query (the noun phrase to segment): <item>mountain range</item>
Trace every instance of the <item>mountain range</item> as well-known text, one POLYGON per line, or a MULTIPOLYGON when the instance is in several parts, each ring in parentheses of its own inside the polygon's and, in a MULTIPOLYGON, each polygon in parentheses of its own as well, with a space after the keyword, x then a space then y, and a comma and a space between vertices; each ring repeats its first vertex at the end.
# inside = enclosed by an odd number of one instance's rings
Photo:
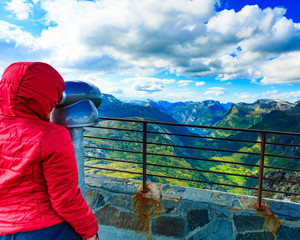
MULTIPOLYGON (((128 118, 140 118, 150 120, 166 122, 174 122, 186 124, 190 124, 222 127, 241 128, 249 128, 261 122, 265 117, 268 119, 271 112, 280 112, 289 115, 290 117, 298 115, 300 102, 294 103, 290 103, 285 101, 272 99, 260 99, 253 103, 229 103, 223 104, 217 101, 212 100, 208 100, 200 102, 178 102, 172 103, 165 101, 158 101, 156 102, 151 100, 141 101, 122 102, 113 96, 108 94, 102 94, 102 103, 98 110, 100 116, 105 117, 128 118)), ((278 130, 285 131, 290 126, 285 124, 280 124, 276 127, 270 121, 270 126, 264 122, 264 130, 273 130, 275 127, 278 130)))
MULTIPOLYGON (((135 119, 142 119, 156 121, 211 126, 250 129, 257 129, 294 132, 300 132, 300 103, 290 103, 282 100, 260 99, 253 103, 231 103, 223 104, 217 101, 210 100, 199 102, 182 102, 172 103, 165 101, 156 102, 151 100, 141 101, 123 102, 108 94, 103 94, 102 103, 98 110, 100 116, 105 117, 135 119)), ((216 164, 211 162, 196 161, 192 158, 200 158, 255 164, 259 164, 259 156, 233 153, 222 153, 214 151, 202 151, 177 147, 158 145, 148 145, 147 151, 154 154, 149 157, 147 161, 153 164, 164 164, 211 171, 235 173, 258 176, 257 168, 223 163, 216 164), (184 158, 175 158, 156 156, 158 154, 184 156, 184 158)), ((153 142, 174 145, 199 147, 203 148, 226 149, 237 151, 259 152, 260 146, 256 143, 248 143, 244 144, 239 142, 211 140, 210 137, 217 137, 233 139, 241 139, 253 141, 259 141, 261 136, 244 132, 212 130, 187 127, 168 127, 164 125, 150 125, 148 130, 176 134, 186 134, 196 136, 209 137, 197 139, 164 134, 148 135, 148 141, 153 142)), ((216 182, 224 182, 236 185, 244 185, 253 187, 257 186, 257 181, 250 178, 227 176, 222 175, 172 169, 166 169, 151 167, 152 174, 162 175, 167 174, 174 176, 216 182)), ((112 141, 85 139, 88 144, 111 148, 132 149, 141 151, 141 147, 136 144, 112 141)), ((266 165, 296 169, 300 169, 300 159, 287 159, 276 157, 266 157, 266 165)), ((300 147, 285 147, 269 144, 266 149, 266 153, 272 155, 288 155, 300 157, 300 147)), ((97 154, 110 159, 123 159, 140 162, 140 156, 101 150, 97 154)), ((93 160, 93 164, 103 164, 107 167, 137 170, 132 164, 93 160)), ((295 145, 299 145, 299 137, 292 137, 283 135, 277 136, 270 135, 269 140, 295 145)), ((105 121, 101 124, 111 127, 130 129, 136 128, 133 123, 123 123, 112 121, 105 121)), ((140 139, 137 133, 115 133, 115 139, 140 139)), ((104 130, 97 132, 89 128, 86 133, 91 136, 100 134, 105 137, 109 137, 113 135, 112 131, 104 130)), ((178 181, 153 177, 149 180, 179 185, 178 181)), ((187 182, 181 183, 180 185, 196 187, 207 187, 206 185, 187 182)), ((222 187, 222 190, 250 194, 250 191, 239 190, 222 187)), ((139 178, 133 175, 124 174, 129 178, 139 178)), ((89 150, 88 155, 92 155, 94 150, 89 150)), ((120 176, 120 173, 112 173, 113 176, 120 176)), ((266 174, 270 174, 271 170, 267 169, 266 174)))

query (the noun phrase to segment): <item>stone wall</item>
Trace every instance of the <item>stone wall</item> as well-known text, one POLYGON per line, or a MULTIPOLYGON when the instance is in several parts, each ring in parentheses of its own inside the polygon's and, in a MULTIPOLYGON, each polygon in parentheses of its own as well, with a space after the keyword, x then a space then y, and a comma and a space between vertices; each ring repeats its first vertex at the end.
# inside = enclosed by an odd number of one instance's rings
POLYGON ((254 206, 257 198, 249 196, 238 195, 215 191, 196 189, 153 183, 149 183, 149 193, 140 193, 141 183, 119 178, 114 178, 96 175, 87 175, 86 180, 86 199, 93 211, 99 224, 99 235, 101 240, 121 240, 136 239, 175 240, 179 239, 198 240, 274 240, 293 240, 300 239, 300 204, 289 202, 263 199, 263 211, 257 211, 254 206))

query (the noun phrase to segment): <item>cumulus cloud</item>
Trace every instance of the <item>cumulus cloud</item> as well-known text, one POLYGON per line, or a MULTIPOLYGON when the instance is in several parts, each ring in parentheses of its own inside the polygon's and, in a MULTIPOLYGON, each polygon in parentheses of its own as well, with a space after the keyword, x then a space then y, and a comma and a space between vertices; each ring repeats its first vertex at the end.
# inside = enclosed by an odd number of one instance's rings
POLYGON ((263 96, 267 96, 273 94, 278 94, 279 91, 274 89, 275 90, 270 90, 272 91, 268 90, 267 92, 262 93, 263 96))
POLYGON ((238 97, 240 99, 246 99, 252 96, 248 93, 243 92, 245 93, 239 93, 241 94, 235 93, 234 95, 238 97))
POLYGON ((116 94, 116 95, 124 93, 123 92, 123 90, 122 89, 118 87, 113 87, 115 88, 111 88, 107 89, 106 93, 112 94, 116 94))
POLYGON ((170 84, 175 82, 175 80, 173 79, 162 79, 146 77, 139 77, 135 78, 127 78, 121 81, 123 83, 130 86, 132 90, 140 92, 146 92, 150 93, 162 91, 164 87, 165 84, 170 84))
MULTIPOLYGON (((176 74, 191 77, 217 76, 219 80, 226 81, 238 78, 247 78, 253 81, 260 79, 262 84, 299 83, 300 69, 300 24, 287 19, 284 15, 286 10, 282 8, 272 8, 260 9, 257 5, 251 6, 245 6, 241 11, 227 10, 216 12, 215 6, 220 0, 164 0, 122 0, 81 1, 65 0, 42 0, 37 5, 46 12, 44 19, 49 27, 42 31, 40 36, 35 38, 16 26, 4 26, 0 21, 0 32, 5 31, 0 36, 4 42, 9 41, 11 47, 22 46, 31 51, 38 51, 43 52, 43 60, 61 68, 106 74, 108 73, 141 76, 148 76, 168 69, 176 74)), ((7 5, 6 9, 13 12, 20 19, 27 19, 32 10, 32 4, 25 0, 11 0, 7 5)), ((161 91, 163 85, 148 83, 143 83, 135 88, 144 91, 161 91)))
POLYGON ((300 97, 300 91, 290 91, 292 92, 287 92, 277 93, 270 96, 272 98, 276 99, 280 99, 288 101, 293 102, 299 101, 300 97))
POLYGON ((34 49, 36 48, 36 42, 34 37, 29 33, 24 31, 19 27, 13 24, 8 23, 0 20, 0 38, 1 42, 12 43, 16 46, 23 46, 33 50, 34 49))
POLYGON ((5 8, 6 10, 11 11, 16 15, 17 19, 22 20, 28 19, 30 13, 32 8, 33 7, 31 3, 30 3, 26 0, 10 0, 12 1, 8 2, 5 8))
POLYGON ((261 81, 262 84, 291 83, 300 83, 300 51, 296 51, 298 52, 294 52, 286 54, 274 59, 269 61, 264 64, 263 65, 261 69, 261 76, 262 74, 263 78, 261 81))
POLYGON ((0 47, 1 51, 0 62, 0 68, 3 69, 7 67, 9 63, 19 61, 39 61, 43 60, 46 55, 47 57, 47 52, 38 50, 38 46, 37 46, 35 38, 29 33, 24 31, 19 27, 13 24, 8 23, 0 20, 0 47))
POLYGON ((187 86, 191 83, 195 81, 189 80, 179 80, 181 81, 177 81, 178 86, 185 87, 183 86, 187 86))
POLYGON ((207 95, 210 95, 221 96, 225 94, 225 88, 219 87, 211 87, 213 88, 208 88, 208 90, 203 94, 207 95))
POLYGON ((195 85, 197 86, 201 86, 205 85, 205 82, 203 81, 199 81, 201 82, 196 82, 195 85))
POLYGON ((118 0, 83 1, 57 0, 53 1, 46 0, 42 2, 42 6, 47 13, 46 18, 48 22, 57 25, 43 32, 40 41, 41 45, 48 48, 51 47, 57 56, 53 61, 59 61, 63 64, 72 64, 77 65, 79 59, 85 58, 94 57, 96 61, 101 61, 102 56, 115 60, 114 63, 118 63, 118 70, 124 71, 130 69, 137 72, 151 70, 154 72, 172 65, 176 58, 172 57, 173 52, 172 48, 176 45, 181 45, 197 36, 198 26, 192 28, 189 26, 207 21, 214 12, 214 6, 217 1, 213 0, 192 1, 184 0, 179 2, 175 0, 162 1, 156 0, 148 0, 144 1, 134 0, 116 1, 118 0))

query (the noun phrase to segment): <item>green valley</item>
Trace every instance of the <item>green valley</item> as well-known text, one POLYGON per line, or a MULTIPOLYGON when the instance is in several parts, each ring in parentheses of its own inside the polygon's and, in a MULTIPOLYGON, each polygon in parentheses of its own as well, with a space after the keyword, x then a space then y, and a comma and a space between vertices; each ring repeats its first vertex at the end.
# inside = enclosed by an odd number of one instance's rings
MULTIPOLYGON (((256 133, 213 130, 189 127, 149 124, 147 130, 151 132, 157 132, 161 134, 148 133, 147 142, 159 145, 147 144, 147 170, 147 174, 166 176, 211 182, 210 184, 191 181, 186 181, 154 176, 148 176, 148 181, 159 182, 192 187, 205 188, 245 194, 256 194, 252 189, 236 188, 225 185, 245 186, 255 188, 258 182, 258 167, 252 165, 259 165, 261 135, 256 133), (158 167, 153 165, 175 166, 175 168, 158 167), (177 134, 193 136, 192 137, 178 136, 177 134), (188 148, 176 147, 177 146, 188 146, 188 148), (186 170, 178 169, 177 167, 186 168, 186 170), (244 140, 247 142, 240 142, 236 140, 244 140), (220 139, 211 139, 216 137, 220 139), (217 160, 213 162, 208 160, 217 160)), ((176 123, 186 123, 198 125, 206 125, 222 127, 233 127, 279 131, 300 132, 300 105, 276 100, 259 100, 252 104, 241 103, 232 105, 228 111, 219 103, 214 101, 175 103, 146 101, 142 103, 123 103, 112 96, 103 94, 103 103, 98 110, 101 117, 136 119, 176 123)), ((132 173, 87 169, 86 171, 105 175, 142 180, 141 175, 133 173, 142 173, 142 137, 141 132, 136 132, 131 130, 142 130, 142 123, 111 121, 101 121, 99 125, 103 127, 122 129, 128 129, 128 131, 120 131, 100 128, 86 128, 85 135, 85 146, 97 146, 101 148, 128 150, 134 152, 113 151, 85 147, 85 156, 95 156, 102 159, 86 157, 86 164, 94 165, 109 169, 118 169, 132 173), (110 138, 110 140, 91 138, 93 137, 110 138), (120 160, 125 162, 114 161, 120 160)), ((300 158, 299 136, 275 135, 268 134, 267 141, 265 165, 275 167, 300 170, 300 158), (272 155, 294 156, 295 158, 272 157, 272 155), (291 145, 285 146, 271 144, 272 141, 291 145)), ((276 169, 265 168, 265 176, 273 173, 276 169)), ((283 171, 287 178, 293 175, 294 171, 283 171)), ((292 191, 299 191, 299 187, 295 186, 292 191)))

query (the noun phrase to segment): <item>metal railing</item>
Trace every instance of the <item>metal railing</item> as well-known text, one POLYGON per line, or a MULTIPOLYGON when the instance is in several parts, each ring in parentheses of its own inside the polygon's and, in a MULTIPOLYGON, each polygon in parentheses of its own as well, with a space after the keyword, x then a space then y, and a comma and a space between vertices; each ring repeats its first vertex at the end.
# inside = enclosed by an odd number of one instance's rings
POLYGON ((101 151, 101 154, 97 153, 90 153, 85 155, 86 160, 93 159, 124 164, 131 164, 134 166, 140 166, 140 171, 131 171, 124 169, 118 169, 108 168, 103 164, 98 165, 86 163, 85 168, 132 174, 142 176, 143 187, 143 191, 147 192, 147 177, 160 178, 177 180, 212 185, 245 189, 253 191, 257 194, 257 209, 262 209, 262 196, 263 192, 277 193, 300 196, 300 192, 282 191, 264 188, 263 185, 264 181, 281 182, 294 185, 299 183, 299 181, 273 178, 268 178, 264 176, 265 171, 269 172, 273 170, 284 172, 300 172, 300 169, 291 167, 291 165, 299 166, 298 161, 300 161, 300 145, 292 142, 299 142, 300 133, 247 129, 193 125, 152 121, 112 118, 102 118, 99 125, 87 128, 84 136, 86 140, 85 149, 87 151, 94 149, 101 151), (199 162, 204 162, 206 164, 216 164, 238 166, 249 170, 253 174, 246 174, 224 171, 208 168, 199 169, 199 162), (192 179, 187 177, 177 176, 172 176, 164 174, 155 174, 148 171, 150 167, 158 169, 166 169, 169 171, 181 170, 198 173, 201 179, 192 179), (243 184, 227 183, 223 181, 211 181, 204 177, 208 174, 215 176, 225 176, 229 178, 240 178, 251 182, 253 186, 247 186, 243 184), (192 165, 197 165, 197 167, 186 166, 185 167, 165 164, 149 161, 150 157, 159 158, 170 158, 185 161, 192 165), (200 135, 192 133, 189 129, 202 129, 206 131, 227 131, 231 132, 230 137, 215 137, 211 134, 200 135), (110 142, 115 142, 131 144, 135 144, 135 149, 113 148, 105 146, 110 142), (120 133, 117 137, 105 136, 113 132, 118 132, 127 133, 136 136, 140 136, 139 139, 130 138, 120 139, 120 133), (125 159, 119 159, 103 156, 105 151, 111 151, 125 154, 125 159), (246 156, 251 161, 236 161, 235 159, 223 160, 223 156, 231 158, 233 154, 246 156), (173 148, 173 154, 158 153, 153 151, 154 146, 156 148, 173 148), (172 137, 181 143, 188 139, 189 144, 192 140, 199 146, 191 145, 183 145, 169 141, 172 137), (258 148, 257 152, 243 150, 242 144, 249 144, 258 148), (141 160, 135 161, 128 159, 129 154, 137 154, 141 160), (281 154, 277 154, 279 148, 284 152, 292 152, 295 156, 281 154), (292 163, 284 164, 289 167, 280 167, 279 161, 291 161, 292 163), (269 141, 268 136, 272 140, 284 139, 287 142, 269 141), (125 127, 117 127, 112 122, 125 125, 125 127), (231 149, 220 149, 226 143, 231 149), (271 151, 266 152, 266 146, 271 146, 271 151), (97 133, 91 133, 92 129, 102 131, 97 133), (266 163, 266 158, 268 158, 267 162, 276 163, 272 165, 266 163), (99 146, 96 141, 106 144, 99 146), (152 145, 152 151, 148 150, 152 145), (126 128, 126 124, 131 126, 126 128), (176 128, 181 131, 176 132, 176 128), (211 147, 215 145, 219 148, 211 147), (107 123, 102 126, 101 123, 107 123))

